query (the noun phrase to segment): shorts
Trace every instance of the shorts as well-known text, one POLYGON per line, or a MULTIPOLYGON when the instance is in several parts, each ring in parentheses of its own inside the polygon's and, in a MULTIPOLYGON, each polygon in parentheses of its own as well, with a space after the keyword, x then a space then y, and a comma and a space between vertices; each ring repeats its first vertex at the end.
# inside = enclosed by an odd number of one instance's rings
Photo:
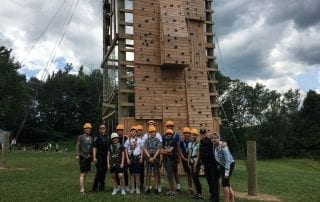
POLYGON ((140 163, 139 162, 137 163, 131 163, 129 166, 130 175, 131 174, 140 174, 140 163))
POLYGON ((190 172, 190 168, 188 164, 188 162, 184 161, 182 161, 183 168, 185 172, 185 173, 189 174, 190 172))
POLYGON ((124 173, 124 168, 120 168, 120 165, 111 165, 110 172, 111 173, 124 173))
POLYGON ((147 163, 146 166, 146 173, 149 174, 159 174, 159 163, 147 163))
POLYGON ((86 158, 82 156, 81 155, 79 160, 80 172, 83 173, 87 173, 87 172, 91 171, 91 158, 86 158))
POLYGON ((235 165, 235 164, 233 161, 230 166, 229 176, 228 178, 224 178, 225 174, 225 169, 222 165, 220 168, 221 176, 222 180, 221 182, 223 187, 230 187, 230 178, 233 172, 235 165))
POLYGON ((177 170, 177 162, 175 160, 167 159, 164 163, 165 168, 167 173, 167 179, 170 181, 174 180, 173 179, 174 174, 177 170))

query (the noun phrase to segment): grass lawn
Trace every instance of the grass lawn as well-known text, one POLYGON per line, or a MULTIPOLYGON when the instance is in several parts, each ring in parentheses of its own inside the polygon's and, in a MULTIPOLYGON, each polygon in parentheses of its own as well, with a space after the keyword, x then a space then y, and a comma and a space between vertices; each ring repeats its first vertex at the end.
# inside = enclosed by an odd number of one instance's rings
MULTIPOLYGON (((9 154, 8 165, 8 169, 0 169, 0 201, 123 201, 192 201, 191 196, 186 193, 187 184, 185 177, 181 177, 182 193, 174 197, 168 197, 163 194, 158 195, 150 194, 133 195, 129 194, 125 196, 111 196, 111 181, 109 173, 106 178, 107 193, 89 193, 85 196, 79 195, 79 168, 73 152, 58 153, 54 152, 35 152, 29 151, 25 152, 16 150, 9 154)), ((305 201, 309 202, 314 201, 320 201, 320 162, 309 160, 270 160, 266 161, 259 161, 257 166, 258 170, 258 185, 259 193, 264 193, 274 195, 278 197, 283 201, 305 201)), ((231 179, 231 183, 235 191, 243 192, 247 192, 247 178, 246 169, 243 161, 237 161, 235 170, 231 179)), ((89 173, 86 184, 87 190, 90 190, 93 182, 95 169, 92 165, 92 172, 89 173)), ((204 177, 201 177, 203 191, 206 198, 208 198, 208 187, 204 177)), ((167 180, 163 175, 162 180, 164 190, 167 185, 167 180)), ((236 199, 236 201, 249 201, 242 199, 236 199)))

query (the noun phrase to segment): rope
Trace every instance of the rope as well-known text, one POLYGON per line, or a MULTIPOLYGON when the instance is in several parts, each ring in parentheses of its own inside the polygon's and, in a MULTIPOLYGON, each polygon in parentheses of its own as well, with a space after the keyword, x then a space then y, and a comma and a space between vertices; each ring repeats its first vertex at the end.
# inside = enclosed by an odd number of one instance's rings
MULTIPOLYGON (((232 128, 229 120, 222 105, 222 104, 219 103, 219 104, 226 119, 233 138, 237 147, 241 154, 243 153, 242 150, 239 145, 232 128)), ((195 33, 191 25, 190 26, 190 22, 188 18, 186 18, 187 20, 187 24, 190 29, 192 33, 199 42, 199 39, 195 33)), ((220 58, 222 62, 222 55, 220 49, 220 48, 217 37, 216 35, 218 50, 219 54, 221 58, 220 58)), ((232 107, 233 113, 234 115, 235 113, 234 108, 232 102, 231 96, 229 95, 232 107)), ((211 80, 213 80, 213 79, 209 73, 207 71, 207 73, 211 80)), ((205 2, 210 4, 209 8, 210 7, 211 9, 211 5, 210 2, 205 2)), ((194 59, 195 61, 195 58, 194 59)))
POLYGON ((37 40, 33 45, 28 51, 27 54, 26 54, 21 62, 22 65, 27 58, 36 45, 40 40, 51 24, 56 17, 59 12, 63 6, 66 2, 68 0, 64 0, 57 10, 53 16, 50 20, 49 22, 41 33, 37 39, 37 40))
MULTIPOLYGON (((74 7, 73 7, 74 2, 74 0, 72 3, 70 7, 70 10, 73 8, 71 15, 70 16, 65 26, 62 34, 60 38, 56 43, 56 45, 52 52, 51 56, 50 56, 46 66, 44 70, 42 75, 41 80, 43 80, 46 74, 46 70, 51 63, 50 61, 52 61, 55 55, 57 47, 61 44, 63 38, 64 38, 67 28, 69 25, 71 21, 80 0, 77 0, 77 1, 74 7), (52 60, 50 59, 51 57, 52 59, 52 60)), ((24 125, 26 121, 28 116, 29 116, 31 110, 32 109, 28 108, 27 112, 22 122, 19 127, 19 129, 16 136, 16 140, 18 140, 18 138, 24 125)), ((35 100, 37 97, 37 93, 33 98, 32 100, 35 100)), ((63 3, 62 6, 64 3, 63 1, 63 3)), ((60 7, 59 9, 61 9, 60 7)))

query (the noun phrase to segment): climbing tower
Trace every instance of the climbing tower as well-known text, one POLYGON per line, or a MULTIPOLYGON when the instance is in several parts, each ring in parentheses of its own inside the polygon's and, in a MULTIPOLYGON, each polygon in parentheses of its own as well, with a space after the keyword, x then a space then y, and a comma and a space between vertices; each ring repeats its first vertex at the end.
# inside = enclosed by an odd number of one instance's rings
POLYGON ((215 74, 217 70, 214 53, 213 13, 212 0, 117 0, 103 0, 103 42, 104 46, 102 66, 104 74, 103 95, 103 105, 102 120, 113 129, 116 123, 123 123, 128 131, 130 125, 139 123, 144 125, 149 119, 156 120, 159 131, 163 132, 165 120, 173 120, 176 129, 179 133, 185 125, 194 128, 205 128, 211 131, 219 131, 219 123, 216 84, 215 74))

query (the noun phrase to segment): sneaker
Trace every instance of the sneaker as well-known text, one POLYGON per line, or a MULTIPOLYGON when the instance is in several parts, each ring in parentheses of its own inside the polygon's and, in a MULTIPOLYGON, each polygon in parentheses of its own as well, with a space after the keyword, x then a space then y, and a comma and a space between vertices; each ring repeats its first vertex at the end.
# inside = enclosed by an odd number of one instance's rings
POLYGON ((133 186, 132 189, 131 188, 130 192, 132 195, 135 191, 135 188, 133 186))
POLYGON ((180 191, 180 189, 177 188, 176 191, 178 194, 180 191))
POLYGON ((140 194, 140 189, 138 188, 136 188, 136 194, 140 194))
POLYGON ((111 195, 116 195, 118 191, 116 190, 118 189, 113 189, 113 191, 111 195))
POLYGON ((198 200, 204 200, 204 197, 203 196, 199 194, 198 196, 198 200))
POLYGON ((127 186, 126 185, 125 190, 126 192, 130 192, 130 188, 127 186))
POLYGON ((193 197, 193 199, 198 199, 198 194, 195 194, 193 197))
POLYGON ((189 188, 188 190, 188 194, 193 194, 193 192, 192 188, 189 188))
POLYGON ((121 191, 121 195, 126 195, 126 193, 125 189, 122 189, 121 191))
POLYGON ((161 186, 158 186, 158 193, 161 193, 161 186))
POLYGON ((116 187, 116 192, 119 193, 121 192, 121 188, 119 186, 117 189, 116 187))
POLYGON ((170 195, 171 196, 175 196, 177 194, 175 192, 171 192, 170 195))
POLYGON ((152 191, 149 189, 148 189, 144 192, 148 194, 152 191))

